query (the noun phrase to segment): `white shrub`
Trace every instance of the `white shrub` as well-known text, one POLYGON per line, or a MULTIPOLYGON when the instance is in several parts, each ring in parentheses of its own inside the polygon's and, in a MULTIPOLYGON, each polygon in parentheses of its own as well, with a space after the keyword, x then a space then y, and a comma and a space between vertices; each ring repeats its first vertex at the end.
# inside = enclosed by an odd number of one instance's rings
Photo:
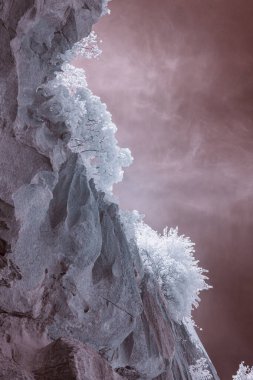
POLYGON ((112 0, 103 0, 103 10, 102 14, 104 15, 106 14, 110 14, 110 9, 108 7, 108 3, 112 0))
POLYGON ((132 157, 129 149, 124 149, 119 147, 115 135, 117 129, 105 104, 88 89, 84 70, 75 67, 68 62, 78 54, 82 54, 89 58, 96 55, 100 52, 96 47, 96 36, 93 33, 81 43, 77 43, 71 51, 66 53, 64 58, 66 62, 62 66, 61 71, 56 73, 55 78, 44 85, 43 88, 49 99, 48 115, 47 116, 55 124, 64 122, 70 134, 69 148, 73 151, 80 153, 86 167, 88 178, 93 178, 96 185, 97 189, 103 191, 107 194, 112 194, 113 184, 121 181, 123 177, 123 167, 129 166, 132 162, 132 157))
POLYGON ((240 365, 236 375, 233 376, 233 380, 253 380, 253 367, 249 368, 251 367, 244 365, 244 363, 243 361, 240 365))
POLYGON ((136 211, 132 213, 126 212, 121 212, 121 216, 128 240, 136 243, 138 247, 144 263, 146 270, 154 274, 160 285, 169 303, 171 313, 174 320, 180 322, 184 319, 190 319, 193 307, 197 307, 200 301, 199 294, 201 290, 207 289, 210 287, 206 282, 207 277, 202 273, 206 272, 198 266, 198 262, 194 257, 194 245, 188 237, 178 235, 178 229, 171 229, 165 228, 162 234, 157 233, 144 223, 136 211))
POLYGON ((60 55, 60 56, 66 64, 67 63, 71 63, 71 62, 75 57, 79 56, 83 57, 87 59, 91 59, 96 58, 100 56, 102 52, 98 45, 97 36, 96 34, 93 30, 88 36, 77 42, 74 45, 71 49, 60 55))
POLYGON ((197 360, 195 364, 190 366, 189 368, 192 379, 193 380, 209 380, 213 378, 208 368, 207 362, 205 358, 201 358, 197 360))

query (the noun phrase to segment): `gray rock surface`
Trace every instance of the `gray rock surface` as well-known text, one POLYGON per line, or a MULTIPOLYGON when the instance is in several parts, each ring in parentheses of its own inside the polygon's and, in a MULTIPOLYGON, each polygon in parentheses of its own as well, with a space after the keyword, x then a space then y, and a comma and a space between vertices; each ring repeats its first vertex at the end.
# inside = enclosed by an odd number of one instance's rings
MULTIPOLYGON (((93 23, 97 21, 103 9, 102 0, 9 0, 0 3, 0 176, 0 379, 10 380, 19 379, 76 379, 81 380, 138 379, 177 380, 191 379, 189 368, 198 358, 206 356, 205 351, 184 325, 177 325, 170 317, 169 306, 155 280, 145 273, 138 251, 133 252, 126 239, 118 212, 118 206, 108 201, 96 189, 92 181, 87 181, 86 170, 79 154, 71 152, 67 146, 68 130, 66 123, 59 125, 54 124, 53 118, 42 112, 49 106, 50 98, 38 90, 42 84, 53 77, 62 64, 59 53, 63 53, 77 41, 89 34, 93 23), (54 160, 60 154, 61 160, 54 160)), ((219 379, 209 359, 207 360, 214 379, 219 379)))

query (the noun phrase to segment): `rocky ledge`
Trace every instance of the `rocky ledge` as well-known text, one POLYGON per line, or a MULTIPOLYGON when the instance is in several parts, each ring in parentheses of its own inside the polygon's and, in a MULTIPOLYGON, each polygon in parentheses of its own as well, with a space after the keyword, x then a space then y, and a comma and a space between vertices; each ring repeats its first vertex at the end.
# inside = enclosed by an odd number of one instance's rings
POLYGON ((53 78, 61 70, 62 56, 76 42, 89 35, 92 26, 105 10, 106 4, 101 0, 1 0, 0 5, 0 157, 0 380, 26 379, 51 380, 57 379, 76 380, 144 379, 169 380, 191 379, 189 366, 202 356, 207 359, 208 367, 213 379, 218 379, 214 368, 197 338, 184 323, 176 323, 171 317, 169 304, 155 278, 145 271, 137 247, 134 252, 126 238, 117 205, 108 200, 87 175, 87 171, 80 154, 69 149, 69 127, 65 120, 55 121, 55 116, 47 110, 53 97, 40 90, 45 83, 53 78))

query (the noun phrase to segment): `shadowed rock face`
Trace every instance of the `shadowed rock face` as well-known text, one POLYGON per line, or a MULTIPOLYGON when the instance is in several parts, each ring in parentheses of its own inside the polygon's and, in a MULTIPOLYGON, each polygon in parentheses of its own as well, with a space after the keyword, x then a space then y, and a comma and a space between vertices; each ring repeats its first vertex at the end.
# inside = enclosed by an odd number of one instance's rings
MULTIPOLYGON (((89 34, 93 23, 100 17, 103 7, 102 1, 88 0, 52 0, 0 2, 0 94, 1 98, 0 119, 0 175, 0 379, 70 379, 84 380, 137 379, 190 379, 189 366, 199 358, 206 355, 196 337, 192 337, 185 326, 175 324, 170 317, 169 306, 155 280, 145 273, 137 248, 131 250, 124 234, 118 211, 118 206, 108 201, 96 189, 93 182, 87 180, 86 169, 79 154, 71 152, 66 143, 67 123, 63 122, 59 131, 50 115, 42 115, 42 109, 47 109, 50 99, 38 91, 39 86, 54 76, 62 63, 59 53, 63 53, 77 41, 89 34)), ((210 369, 214 379, 218 378, 209 360, 210 369)))
POLYGON ((118 380, 122 379, 101 356, 89 347, 77 341, 64 339, 60 339, 42 349, 38 352, 35 359, 36 363, 36 369, 34 369, 33 373, 36 380, 49 380, 66 379, 71 380, 82 379, 86 380, 91 379, 102 380, 107 379, 118 380))

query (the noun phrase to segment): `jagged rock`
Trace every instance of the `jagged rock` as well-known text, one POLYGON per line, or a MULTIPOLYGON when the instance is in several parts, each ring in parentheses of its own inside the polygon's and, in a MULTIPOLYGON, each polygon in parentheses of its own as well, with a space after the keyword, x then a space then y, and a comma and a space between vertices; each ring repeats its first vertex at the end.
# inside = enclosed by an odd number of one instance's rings
POLYGON ((116 372, 122 376, 123 376, 129 380, 135 380, 140 379, 140 375, 136 370, 135 368, 128 366, 124 367, 118 368, 117 367, 116 372))
POLYGON ((33 369, 33 375, 36 380, 58 380, 62 379, 71 380, 88 380, 92 379, 101 380, 123 380, 110 366, 102 357, 89 347, 73 340, 60 339, 53 343, 52 343, 39 351, 35 358, 36 365, 36 369, 33 369))
MULTIPOLYGON (((0 367, 0 377, 6 380, 17 379, 85 379, 94 380, 127 378, 125 379, 190 380, 189 365, 206 354, 198 339, 191 334, 186 326, 177 324, 172 320, 168 304, 163 295, 159 285, 152 276, 145 273, 138 251, 130 247, 123 230, 117 206, 97 191, 92 180, 87 180, 87 171, 79 153, 73 153, 68 145, 70 131, 66 120, 57 121, 54 114, 60 104, 54 104, 53 111, 49 111, 52 97, 42 86, 59 71, 62 63, 62 54, 76 42, 89 34, 93 23, 97 21, 103 9, 103 0, 13 0, 0 2, 0 176, 0 367)), ((208 358, 209 368, 215 380, 219 378, 208 358)))
POLYGON ((1 174, 0 189, 0 198, 8 204, 13 205, 12 194, 21 186, 25 183, 29 183, 38 170, 51 170, 51 165, 48 158, 44 157, 33 148, 26 146, 15 139, 11 131, 9 132, 3 131, 0 123, 0 170, 1 174))

